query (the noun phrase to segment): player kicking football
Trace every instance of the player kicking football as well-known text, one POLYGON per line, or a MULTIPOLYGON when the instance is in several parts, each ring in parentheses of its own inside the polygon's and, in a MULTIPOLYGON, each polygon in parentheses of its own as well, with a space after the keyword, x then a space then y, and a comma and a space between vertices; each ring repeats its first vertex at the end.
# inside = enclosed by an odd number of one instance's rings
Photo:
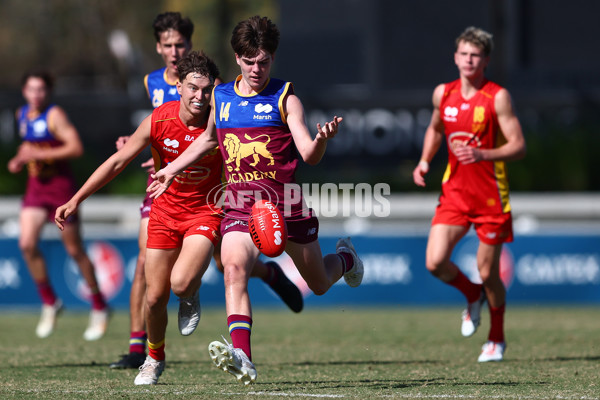
POLYGON ((228 199, 245 200, 224 205, 225 216, 221 228, 226 301, 227 324, 232 343, 216 341, 209 344, 209 354, 217 367, 230 373, 246 385, 256 381, 257 373, 252 360, 250 337, 253 324, 248 284, 251 269, 260 254, 248 232, 248 219, 259 192, 263 196, 276 195, 279 199, 277 206, 287 222, 288 240, 285 250, 312 291, 320 296, 342 277, 351 288, 360 285, 364 272, 363 266, 349 238, 339 239, 335 254, 322 255, 318 238, 318 220, 311 210, 307 209, 301 196, 294 202, 285 199, 286 186, 295 185, 295 171, 300 157, 311 166, 317 164, 325 153, 327 142, 337 134, 342 118, 336 117, 322 126, 318 124, 314 140, 306 125, 303 107, 291 83, 270 77, 270 71, 279 41, 279 30, 268 18, 256 16, 239 23, 234 29, 231 42, 242 75, 232 82, 214 87, 211 117, 205 136, 196 141, 176 160, 155 174, 155 181, 148 189, 158 196, 167 189, 177 174, 189 165, 206 156, 217 143, 224 157, 228 199))

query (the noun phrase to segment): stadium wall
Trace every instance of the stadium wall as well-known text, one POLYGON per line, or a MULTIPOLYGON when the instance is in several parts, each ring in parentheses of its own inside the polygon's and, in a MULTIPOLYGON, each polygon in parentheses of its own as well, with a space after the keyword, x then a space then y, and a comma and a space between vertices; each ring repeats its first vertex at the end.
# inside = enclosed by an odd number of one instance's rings
MULTIPOLYGON (((347 287, 341 279, 326 295, 319 297, 312 294, 298 274, 290 259, 284 255, 277 259, 286 273, 303 291, 307 307, 352 305, 357 306, 389 305, 394 306, 415 305, 460 305, 465 301, 457 291, 433 278, 424 267, 426 234, 392 236, 354 236, 353 240, 365 264, 365 274, 362 286, 354 289, 347 287)), ((566 304, 600 304, 600 233, 588 234, 539 234, 518 236, 514 243, 505 246, 501 260, 501 275, 508 289, 508 301, 513 304, 534 305, 555 303, 566 304)), ((137 253, 137 242, 135 238, 112 238, 104 237, 85 241, 88 251, 95 263, 102 290, 108 298, 111 306, 116 309, 127 309, 137 253)), ((40 303, 36 290, 20 254, 16 238, 0 238, 0 309, 38 307, 40 303)), ((70 309, 87 308, 87 296, 85 284, 76 266, 67 256, 59 240, 53 237, 42 242, 42 250, 48 260, 51 280, 58 294, 70 309)), ((202 305, 224 306, 223 277, 212 264, 204 278, 201 290, 202 305)), ((475 263, 477 240, 476 235, 470 234, 457 245, 453 259, 474 280, 478 279, 475 263)), ((253 304, 259 306, 284 307, 263 282, 254 279, 249 286, 253 304)), ((328 252, 334 250, 337 237, 327 235, 320 238, 322 250, 328 252)))

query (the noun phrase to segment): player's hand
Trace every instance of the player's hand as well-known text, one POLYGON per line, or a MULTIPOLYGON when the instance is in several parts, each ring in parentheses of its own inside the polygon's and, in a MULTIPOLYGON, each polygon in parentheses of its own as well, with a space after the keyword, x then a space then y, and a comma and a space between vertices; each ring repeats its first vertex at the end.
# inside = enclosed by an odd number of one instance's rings
POLYGON ((39 149, 35 147, 29 143, 24 143, 19 146, 16 157, 21 163, 25 164, 30 161, 34 161, 40 159, 39 149))
POLYGON ((147 187, 146 191, 148 193, 150 193, 150 198, 154 199, 158 197, 167 190, 173 180, 174 176, 167 174, 163 168, 150 176, 155 180, 147 187))
POLYGON ((414 183, 418 186, 425 187, 426 185, 424 177, 428 172, 429 170, 429 165, 427 161, 423 160, 419 162, 419 163, 413 171, 413 179, 414 183))
POLYGON ((146 170, 149 174, 153 174, 156 172, 155 169, 154 160, 155 159, 151 158, 141 164, 141 167, 146 169, 146 170))
POLYGON ((116 145, 117 150, 120 150, 125 144, 128 140, 129 140, 130 136, 120 136, 115 143, 116 145))
POLYGON ((77 210, 77 206, 72 200, 57 208, 55 215, 55 223, 62 232, 64 229, 64 223, 68 217, 74 214, 77 210))
POLYGON ((15 174, 20 172, 25 164, 18 156, 15 156, 8 162, 7 167, 10 173, 11 173, 15 174))
POLYGON ((317 134, 315 139, 320 140, 327 140, 332 138, 338 133, 338 129, 339 125, 344 118, 335 116, 333 120, 324 124, 324 126, 318 123, 317 126, 317 134))
POLYGON ((457 144, 453 149, 453 151, 458 160, 462 164, 469 164, 481 161, 483 159, 482 152, 479 148, 461 144, 457 144))

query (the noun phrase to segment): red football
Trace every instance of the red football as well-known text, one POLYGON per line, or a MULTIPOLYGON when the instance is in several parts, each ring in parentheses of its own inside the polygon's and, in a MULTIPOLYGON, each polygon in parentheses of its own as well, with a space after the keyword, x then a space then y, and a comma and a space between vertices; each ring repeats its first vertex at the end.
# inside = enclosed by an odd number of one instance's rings
POLYGON ((276 257, 282 254, 285 249, 287 241, 287 229, 285 220, 276 206, 270 201, 264 200, 260 200, 253 205, 248 224, 250 234, 255 245, 263 254, 269 257, 276 257))

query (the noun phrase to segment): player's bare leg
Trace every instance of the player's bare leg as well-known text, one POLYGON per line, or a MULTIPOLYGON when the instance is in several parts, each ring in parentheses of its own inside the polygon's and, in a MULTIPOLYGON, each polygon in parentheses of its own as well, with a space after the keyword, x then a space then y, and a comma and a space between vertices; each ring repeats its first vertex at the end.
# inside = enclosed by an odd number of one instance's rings
POLYGON ((98 340, 105 334, 107 328, 109 317, 109 310, 102 293, 101 293, 93 265, 84 248, 80 233, 80 228, 79 223, 70 223, 65 225, 64 229, 61 233, 63 243, 67 252, 73 259, 78 266, 80 271, 90 290, 91 295, 92 309, 90 313, 89 323, 84 334, 84 338, 89 341, 98 340))
POLYGON ((37 336, 41 338, 45 338, 51 335, 55 329, 57 316, 62 309, 62 301, 56 297, 48 276, 45 260, 39 248, 39 240, 42 229, 47 219, 47 211, 41 208, 27 207, 20 212, 20 227, 21 231, 19 239, 19 247, 32 278, 36 284, 40 296, 42 300, 42 307, 40 319, 36 329, 37 336))
POLYGON ((490 313, 491 324, 487 342, 483 345, 481 354, 478 360, 480 362, 497 361, 501 361, 506 347, 503 328, 506 296, 506 290, 500 276, 500 259, 502 248, 502 244, 492 245, 480 242, 477 254, 478 267, 488 301, 490 313))
POLYGON ((202 277, 209 265, 213 252, 213 246, 210 240, 206 237, 202 235, 191 235, 184 239, 181 251, 173 267, 170 278, 172 291, 179 298, 180 302, 178 316, 178 325, 181 334, 185 336, 189 335, 194 332, 200 320, 201 312, 199 297, 199 291, 202 277))
MULTIPOLYGON (((302 294, 296 285, 289 280, 279 265, 275 261, 264 262, 258 259, 255 263, 250 276, 259 278, 269 286, 282 300, 291 310, 298 313, 303 310, 303 298, 302 294)), ((213 256, 217 267, 222 273, 224 269, 222 264, 220 252, 221 250, 221 242, 219 242, 215 248, 213 256)))
POLYGON ((224 235, 222 242, 222 259, 224 267, 224 274, 227 322, 232 343, 216 341, 210 343, 208 348, 209 354, 216 367, 235 376, 240 381, 247 385, 254 382, 258 376, 252 360, 250 338, 252 326, 252 316, 251 307, 247 284, 253 267, 260 253, 246 232, 231 232, 224 235))
POLYGON ((146 252, 148 217, 140 219, 140 230, 138 236, 138 256, 136 260, 136 266, 130 292, 129 312, 130 318, 130 327, 129 352, 125 354, 116 362, 109 365, 110 368, 117 369, 137 369, 143 364, 146 357, 146 346, 147 334, 146 334, 144 313, 145 305, 145 296, 146 286, 144 268, 145 264, 146 252))
POLYGON ((306 244, 301 244, 288 241, 286 248, 286 252, 292 259, 298 270, 309 287, 316 295, 322 295, 328 291, 331 286, 343 276, 343 263, 339 256, 335 254, 327 254, 324 258, 318 241, 314 241, 306 244))
POLYGON ((145 314, 148 337, 148 355, 146 359, 134 381, 135 385, 143 385, 156 384, 165 367, 165 335, 168 318, 167 307, 170 295, 170 274, 180 249, 147 249, 146 254, 145 272, 146 284, 145 314))
POLYGON ((482 290, 482 285, 476 284, 470 281, 450 259, 452 253, 459 240, 462 239, 469 228, 458 225, 435 224, 431 228, 428 240, 426 252, 426 266, 430 273, 442 281, 458 289, 465 297, 467 301, 467 308, 462 312, 461 334, 466 337, 472 336, 476 332, 481 320, 480 314, 482 305, 485 300, 482 290))

